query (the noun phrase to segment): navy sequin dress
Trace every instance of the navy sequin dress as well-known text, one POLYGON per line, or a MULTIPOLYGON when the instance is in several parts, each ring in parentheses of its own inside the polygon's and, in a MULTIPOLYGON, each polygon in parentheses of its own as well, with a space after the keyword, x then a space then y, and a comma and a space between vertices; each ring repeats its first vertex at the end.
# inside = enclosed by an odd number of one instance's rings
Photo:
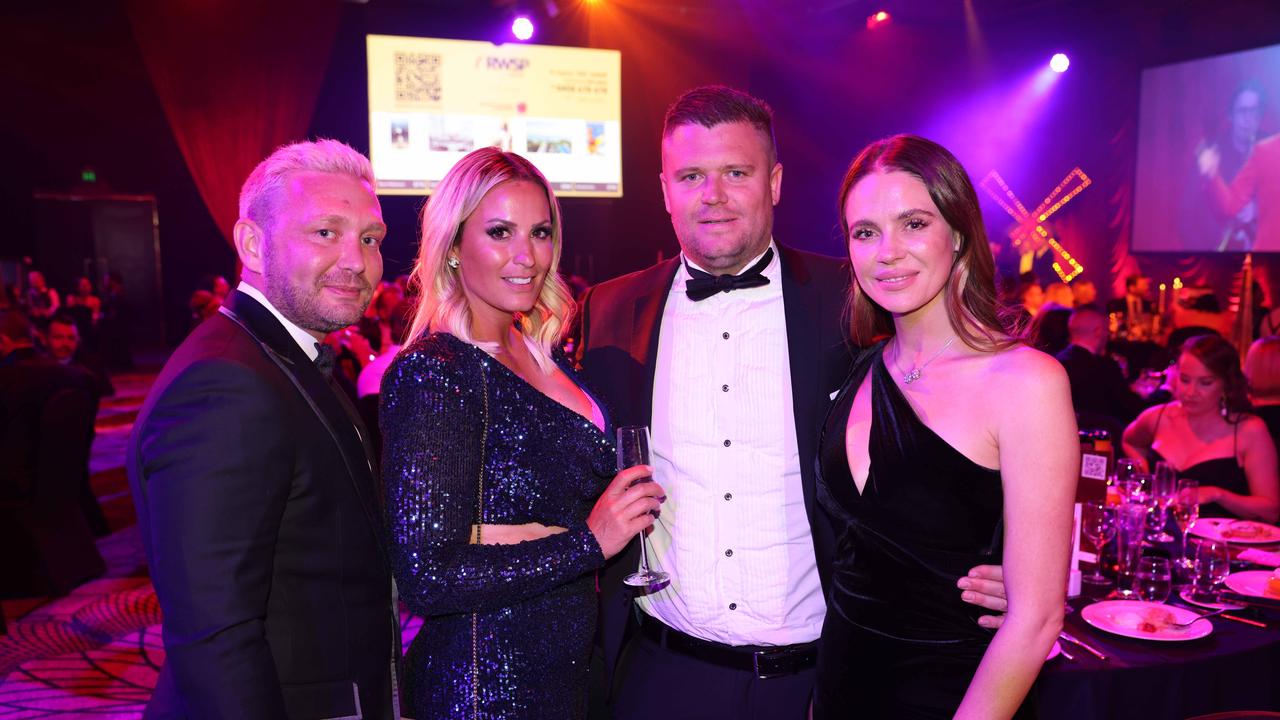
MULTIPOLYGON (((598 544, 584 521, 615 471, 613 443, 593 423, 543 394, 480 349, 449 334, 433 333, 409 346, 391 365, 382 384, 381 424, 385 440, 384 478, 393 567, 402 600, 426 621, 407 653, 403 693, 406 716, 422 720, 438 718, 579 718, 585 716, 588 661, 598 613, 593 572, 605 562, 598 544), (484 524, 520 524, 534 522, 568 528, 568 532, 514 545, 470 545, 482 472, 484 524)), ((558 354, 556 362, 573 378, 564 355, 558 354)))

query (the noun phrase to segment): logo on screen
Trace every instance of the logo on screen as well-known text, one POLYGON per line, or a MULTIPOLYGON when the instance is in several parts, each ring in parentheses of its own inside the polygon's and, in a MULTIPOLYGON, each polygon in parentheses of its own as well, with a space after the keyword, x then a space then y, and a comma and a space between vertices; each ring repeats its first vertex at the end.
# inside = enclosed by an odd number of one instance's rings
POLYGON ((531 62, 526 58, 514 58, 494 56, 485 56, 477 59, 477 68, 481 67, 490 70, 503 70, 518 73, 523 72, 531 62))

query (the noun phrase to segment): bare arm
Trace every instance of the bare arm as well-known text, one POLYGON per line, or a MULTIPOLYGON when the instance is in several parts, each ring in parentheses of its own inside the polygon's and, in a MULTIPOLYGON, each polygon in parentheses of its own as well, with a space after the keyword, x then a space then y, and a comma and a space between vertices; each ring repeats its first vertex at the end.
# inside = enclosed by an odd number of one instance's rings
POLYGON ((1251 417, 1243 421, 1240 430, 1242 444, 1243 464, 1249 486, 1249 495, 1241 495, 1216 486, 1201 486, 1200 499, 1201 503, 1214 502, 1233 514, 1245 518, 1273 522, 1280 518, 1280 476, 1277 471, 1277 450, 1263 422, 1259 418, 1251 417))
POLYGON ((1122 437, 1122 448, 1126 457, 1135 460, 1144 472, 1149 472, 1146 459, 1154 442, 1154 433, 1157 414, 1166 406, 1162 405, 1149 408, 1144 411, 1131 423, 1126 428, 1122 437))
POLYGON ((1011 381, 1013 403, 994 412, 1005 505, 1004 576, 1010 609, 983 657, 955 717, 969 719, 1012 718, 1035 680, 1061 627, 1070 544, 1073 501, 1080 460, 1076 426, 1065 371, 1051 357, 1017 349, 1021 356, 1010 368, 1016 371, 1011 381))

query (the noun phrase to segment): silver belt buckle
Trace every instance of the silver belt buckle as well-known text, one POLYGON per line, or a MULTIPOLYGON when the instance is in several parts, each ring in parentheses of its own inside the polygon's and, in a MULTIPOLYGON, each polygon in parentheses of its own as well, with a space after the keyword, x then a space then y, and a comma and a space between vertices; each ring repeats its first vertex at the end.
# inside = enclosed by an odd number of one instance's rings
POLYGON ((770 679, 785 676, 793 673, 789 670, 785 671, 779 671, 776 667, 771 670, 767 669, 762 669, 761 664, 762 658, 767 661, 774 661, 786 657, 786 653, 775 651, 755 651, 753 654, 753 669, 757 679, 770 679))

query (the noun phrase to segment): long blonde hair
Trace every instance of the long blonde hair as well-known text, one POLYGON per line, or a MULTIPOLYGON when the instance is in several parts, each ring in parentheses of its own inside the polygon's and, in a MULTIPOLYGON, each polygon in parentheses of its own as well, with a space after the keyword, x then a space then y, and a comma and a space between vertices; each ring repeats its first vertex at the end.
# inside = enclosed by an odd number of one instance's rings
POLYGON ((535 183, 545 192, 549 207, 552 233, 552 260, 535 305, 529 312, 513 315, 539 365, 547 373, 553 368, 552 351, 567 329, 575 308, 571 293, 557 272, 562 250, 562 229, 559 203, 544 176, 524 157, 492 147, 472 151, 456 163, 435 188, 422 213, 420 250, 409 281, 420 290, 420 298, 413 314, 405 346, 409 346, 431 331, 443 331, 492 353, 497 349, 493 344, 476 341, 471 333, 472 316, 458 270, 450 267, 447 260, 460 241, 462 227, 489 191, 503 183, 517 180, 535 183))

